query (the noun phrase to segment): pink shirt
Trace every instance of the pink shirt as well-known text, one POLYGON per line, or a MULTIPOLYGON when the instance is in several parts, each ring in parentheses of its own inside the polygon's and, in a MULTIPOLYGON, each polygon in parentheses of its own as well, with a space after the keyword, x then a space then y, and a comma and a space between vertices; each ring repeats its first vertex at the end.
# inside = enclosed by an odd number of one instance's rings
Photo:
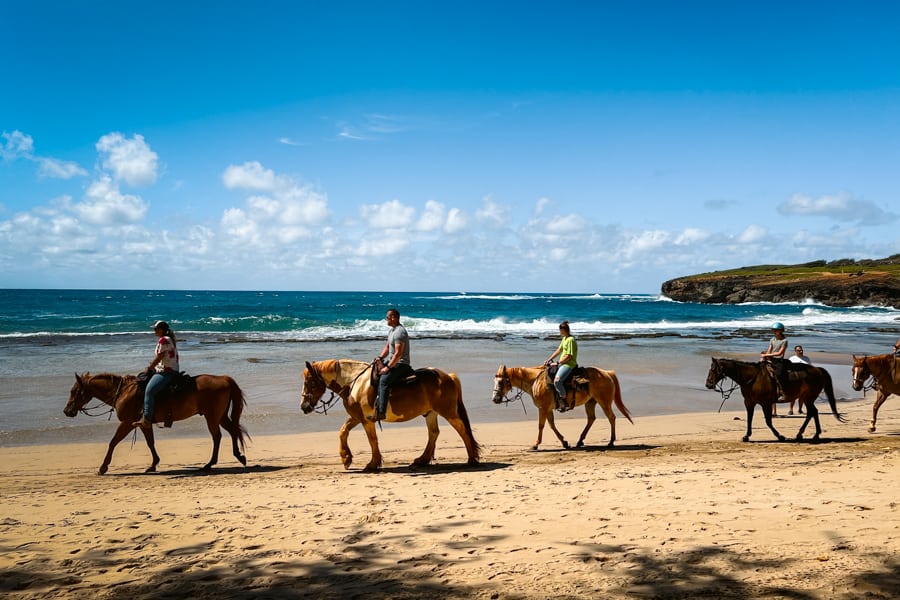
POLYGON ((172 340, 167 336, 159 337, 155 353, 160 359, 155 368, 156 372, 162 373, 168 371, 179 371, 179 360, 176 346, 172 340))

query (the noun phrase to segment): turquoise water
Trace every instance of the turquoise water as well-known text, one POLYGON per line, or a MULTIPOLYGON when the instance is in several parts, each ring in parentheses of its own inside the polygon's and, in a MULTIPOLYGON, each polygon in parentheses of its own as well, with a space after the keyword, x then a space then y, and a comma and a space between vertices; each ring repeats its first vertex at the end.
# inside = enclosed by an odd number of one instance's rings
POLYGON ((645 336, 650 335, 741 336, 745 330, 766 330, 773 320, 781 321, 793 332, 817 331, 837 335, 897 327, 900 310, 878 307, 833 308, 814 303, 711 305, 676 303, 657 295, 626 295, 316 292, 131 291, 84 290, 0 290, 0 338, 80 337, 143 334, 156 319, 166 319, 178 334, 205 338, 269 340, 351 340, 381 338, 384 330, 384 314, 389 307, 399 308, 404 324, 420 338, 472 338, 506 336, 542 336, 555 333, 557 324, 566 318, 578 336, 645 336))

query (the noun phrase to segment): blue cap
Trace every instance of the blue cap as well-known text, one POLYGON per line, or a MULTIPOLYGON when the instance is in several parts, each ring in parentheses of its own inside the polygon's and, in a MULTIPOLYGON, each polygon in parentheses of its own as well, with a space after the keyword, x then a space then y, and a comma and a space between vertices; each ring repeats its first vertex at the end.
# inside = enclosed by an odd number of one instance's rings
POLYGON ((774 322, 771 327, 771 329, 776 330, 784 330, 784 326, 782 323, 778 322, 774 322))

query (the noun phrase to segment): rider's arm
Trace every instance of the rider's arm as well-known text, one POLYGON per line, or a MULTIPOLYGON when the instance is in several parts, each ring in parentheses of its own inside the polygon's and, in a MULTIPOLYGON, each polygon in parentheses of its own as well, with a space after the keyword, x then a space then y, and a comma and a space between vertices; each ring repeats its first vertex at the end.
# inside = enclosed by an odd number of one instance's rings
POLYGON ((404 342, 399 341, 395 343, 394 352, 392 359, 386 366, 387 370, 393 368, 396 364, 403 357, 404 342))

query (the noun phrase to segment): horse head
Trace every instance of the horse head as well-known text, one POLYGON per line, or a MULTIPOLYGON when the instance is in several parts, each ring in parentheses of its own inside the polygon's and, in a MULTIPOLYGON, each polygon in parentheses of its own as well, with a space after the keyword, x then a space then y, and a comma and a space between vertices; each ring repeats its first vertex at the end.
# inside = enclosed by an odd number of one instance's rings
POLYGON ((853 354, 852 381, 852 389, 856 391, 861 391, 865 387, 865 383, 872 375, 864 355, 859 357, 853 354))
POLYGON ((505 365, 501 365, 498 370, 494 378, 493 394, 492 401, 496 404, 502 403, 506 399, 506 395, 511 391, 512 387, 511 380, 505 365))
POLYGON ((327 385, 324 379, 317 369, 307 360, 304 372, 304 383, 301 395, 301 410, 306 414, 312 412, 327 389, 327 385))
POLYGON ((723 366, 719 360, 713 357, 711 360, 711 364, 705 384, 707 389, 715 389, 716 385, 725 377, 725 371, 723 366))
POLYGON ((92 395, 88 388, 87 382, 90 378, 88 372, 81 376, 75 372, 76 380, 71 389, 69 399, 64 409, 64 414, 68 417, 75 417, 79 411, 83 408, 92 397, 92 395))

